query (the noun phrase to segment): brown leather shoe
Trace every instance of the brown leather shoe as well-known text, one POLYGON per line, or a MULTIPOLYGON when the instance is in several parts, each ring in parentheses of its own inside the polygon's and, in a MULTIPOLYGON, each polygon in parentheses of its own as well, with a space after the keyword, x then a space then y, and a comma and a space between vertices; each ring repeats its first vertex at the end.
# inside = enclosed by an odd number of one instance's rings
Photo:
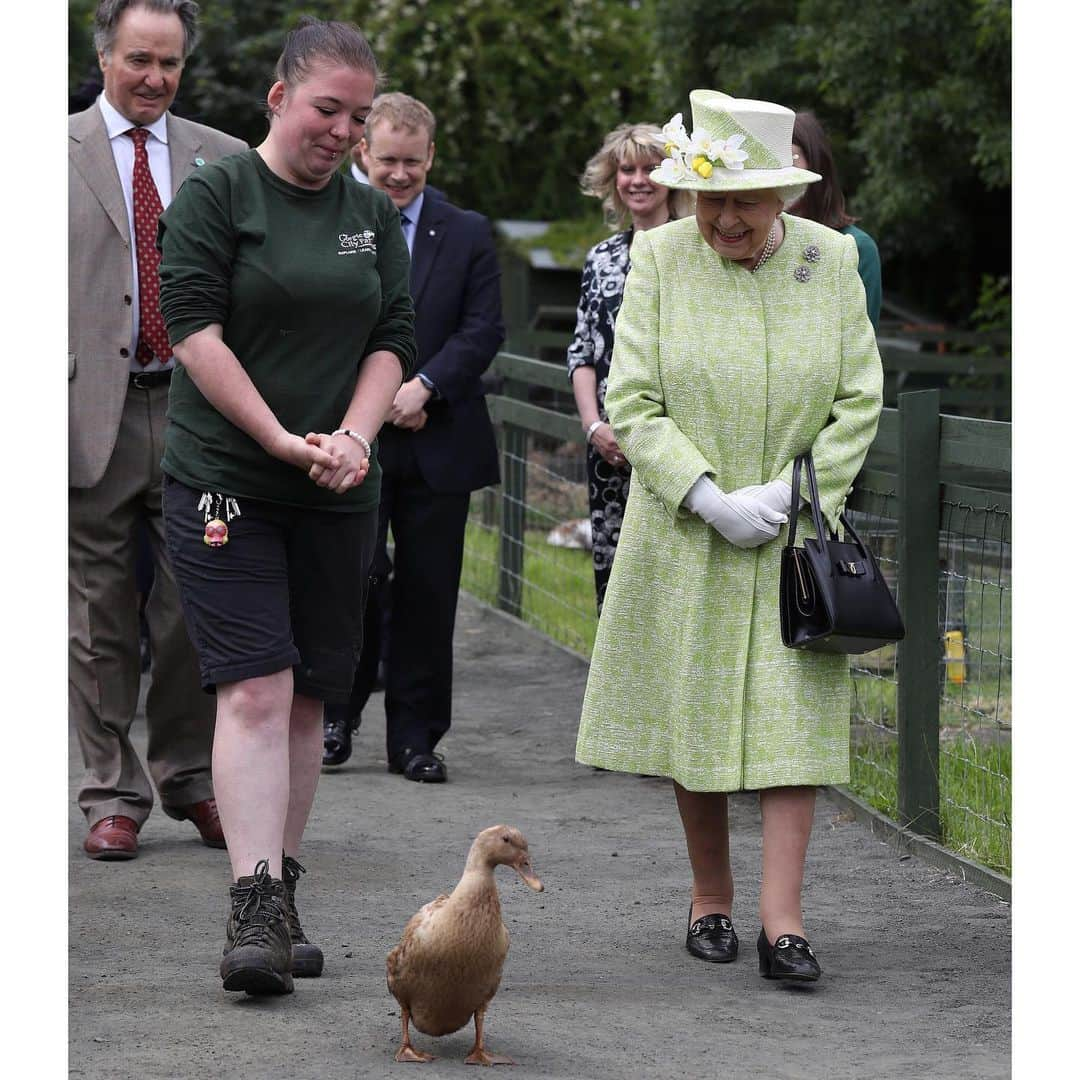
POLYGON ((128 860, 137 856, 137 825, 135 821, 125 816, 114 815, 101 819, 92 826, 84 842, 84 850, 92 858, 100 860, 128 860))
POLYGON ((204 843, 208 846, 218 848, 226 848, 226 843, 217 809, 216 799, 212 798, 184 806, 170 807, 170 815, 178 820, 190 820, 195 824, 204 843))

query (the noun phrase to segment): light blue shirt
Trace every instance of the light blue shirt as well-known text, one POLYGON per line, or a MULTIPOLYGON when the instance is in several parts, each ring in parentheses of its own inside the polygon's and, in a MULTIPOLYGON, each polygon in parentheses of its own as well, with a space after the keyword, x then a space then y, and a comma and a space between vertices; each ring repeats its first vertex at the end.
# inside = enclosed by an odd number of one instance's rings
POLYGON ((425 192, 421 191, 411 202, 401 209, 401 214, 408 219, 408 225, 403 221, 402 226, 410 256, 412 255, 419 217, 422 211, 425 192))

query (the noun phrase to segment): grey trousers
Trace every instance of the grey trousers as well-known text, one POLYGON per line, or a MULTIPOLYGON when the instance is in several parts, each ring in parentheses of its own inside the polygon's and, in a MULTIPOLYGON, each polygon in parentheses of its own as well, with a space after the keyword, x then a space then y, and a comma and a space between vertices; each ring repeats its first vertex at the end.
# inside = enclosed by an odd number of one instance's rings
POLYGON ((201 691, 196 657, 187 634, 176 584, 166 555, 161 502, 162 476, 159 464, 162 455, 168 385, 143 390, 129 387, 115 449, 101 481, 92 488, 69 488, 69 714, 78 732, 86 773, 77 800, 90 826, 110 815, 130 816, 140 827, 151 811, 156 787, 166 814, 176 817, 175 808, 210 798, 214 698, 201 691), (148 734, 147 762, 152 785, 130 741, 129 732, 137 706, 140 677, 138 619, 135 582, 136 526, 140 516, 147 522, 156 575, 146 608, 152 656, 146 711, 148 734))

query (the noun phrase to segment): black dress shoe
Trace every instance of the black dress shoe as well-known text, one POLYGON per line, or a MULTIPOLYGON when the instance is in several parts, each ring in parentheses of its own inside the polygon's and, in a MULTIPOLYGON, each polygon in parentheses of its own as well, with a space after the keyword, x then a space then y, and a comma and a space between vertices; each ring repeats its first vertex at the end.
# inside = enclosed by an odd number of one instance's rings
POLYGON ((442 756, 407 747, 391 755, 388 764, 388 771, 395 774, 402 774, 407 780, 432 783, 446 782, 447 773, 442 756))
POLYGON ((350 718, 344 709, 340 710, 327 706, 324 713, 324 753, 322 761, 323 766, 335 766, 343 764, 350 758, 352 751, 352 734, 359 728, 359 718, 350 718))
POLYGON ((778 936, 774 944, 770 945, 762 927, 757 943, 759 958, 759 973, 766 978, 808 982, 819 980, 821 973, 821 968, 808 942, 799 935, 785 934, 778 936))
MULTIPOLYGON (((686 948, 693 955, 708 962, 721 963, 733 962, 736 958, 738 950, 738 939, 729 916, 717 913, 704 916, 688 925, 686 941, 686 948)), ((691 905, 690 915, 693 909, 691 905)))

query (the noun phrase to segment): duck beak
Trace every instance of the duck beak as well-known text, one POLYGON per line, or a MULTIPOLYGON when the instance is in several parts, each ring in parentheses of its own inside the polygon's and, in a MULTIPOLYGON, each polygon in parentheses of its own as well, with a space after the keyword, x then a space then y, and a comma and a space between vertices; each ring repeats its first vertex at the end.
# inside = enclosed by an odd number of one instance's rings
POLYGON ((535 891, 540 892, 544 890, 543 884, 537 876, 533 873, 531 863, 528 856, 524 855, 516 862, 512 864, 513 869, 530 888, 535 891))

